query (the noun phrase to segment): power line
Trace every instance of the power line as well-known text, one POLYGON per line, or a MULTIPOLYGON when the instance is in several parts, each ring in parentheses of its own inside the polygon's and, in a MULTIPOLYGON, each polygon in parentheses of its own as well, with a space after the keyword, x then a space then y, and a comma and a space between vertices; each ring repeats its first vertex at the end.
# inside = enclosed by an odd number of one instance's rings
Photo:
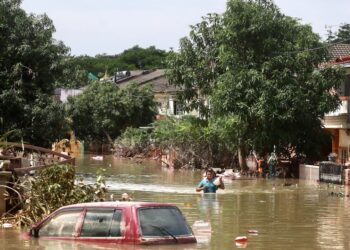
POLYGON ((289 51, 278 53, 275 54, 277 55, 289 54, 300 53, 305 52, 318 50, 328 48, 326 47, 330 47, 334 45, 341 44, 345 42, 350 41, 350 37, 349 39, 347 39, 332 43, 326 43, 325 45, 318 47, 311 48, 303 50, 289 51))

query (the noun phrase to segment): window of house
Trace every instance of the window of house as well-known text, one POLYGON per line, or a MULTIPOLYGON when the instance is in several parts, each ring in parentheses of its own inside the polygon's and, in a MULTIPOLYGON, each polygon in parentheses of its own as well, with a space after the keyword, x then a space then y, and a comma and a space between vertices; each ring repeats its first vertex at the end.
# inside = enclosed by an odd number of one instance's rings
POLYGON ((345 80, 340 86, 338 89, 338 92, 339 96, 350 96, 350 75, 346 75, 346 79, 345 80))
POLYGON ((174 101, 174 115, 183 115, 184 111, 183 110, 183 105, 178 101, 174 101))
POLYGON ((340 147, 339 150, 339 159, 341 164, 345 164, 347 160, 348 156, 348 149, 345 147, 340 147))
POLYGON ((116 237, 121 236, 121 230, 120 226, 122 213, 121 210, 107 209, 88 209, 86 213, 80 235, 80 237, 116 237))

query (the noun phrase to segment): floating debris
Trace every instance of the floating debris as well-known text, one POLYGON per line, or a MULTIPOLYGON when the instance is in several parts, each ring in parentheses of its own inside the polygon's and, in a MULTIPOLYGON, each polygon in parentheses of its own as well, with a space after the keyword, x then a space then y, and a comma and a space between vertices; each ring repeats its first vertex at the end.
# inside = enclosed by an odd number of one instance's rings
POLYGON ((4 228, 12 228, 13 226, 13 224, 9 223, 3 223, 2 226, 4 228))
POLYGON ((238 248, 245 248, 247 247, 247 243, 248 239, 246 236, 239 236, 235 238, 235 243, 238 248))
POLYGON ((103 156, 93 156, 92 158, 93 160, 97 160, 102 161, 103 160, 103 156))
POLYGON ((252 235, 258 235, 258 230, 257 230, 252 229, 248 230, 248 233, 252 235))
POLYGON ((249 239, 245 236, 239 236, 235 238, 235 242, 241 242, 241 243, 249 241, 247 240, 249 239))

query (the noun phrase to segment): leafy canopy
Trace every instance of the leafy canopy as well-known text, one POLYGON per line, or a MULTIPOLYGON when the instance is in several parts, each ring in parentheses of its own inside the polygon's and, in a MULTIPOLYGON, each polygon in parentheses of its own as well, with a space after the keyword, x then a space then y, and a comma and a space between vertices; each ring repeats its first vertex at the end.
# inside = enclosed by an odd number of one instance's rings
POLYGON ((314 154, 318 151, 317 147, 311 148, 323 133, 321 121, 325 113, 335 110, 339 104, 339 99, 331 90, 339 85, 343 78, 343 71, 338 68, 318 68, 327 55, 326 48, 313 50, 322 46, 319 35, 313 33, 310 26, 301 24, 296 19, 283 15, 272 0, 228 0, 226 11, 222 15, 210 14, 203 18, 202 22, 193 26, 189 36, 181 39, 179 52, 172 52, 168 59, 168 75, 170 82, 184 88, 179 97, 189 110, 197 108, 204 117, 219 118, 226 125, 232 115, 239 121, 237 126, 228 126, 228 134, 238 130, 235 138, 229 138, 231 147, 242 148, 252 147, 261 152, 271 151, 274 144, 281 149, 292 149, 298 153, 314 154), (210 105, 205 104, 209 101, 210 105))
POLYGON ((68 48, 61 42, 56 41, 51 37, 55 29, 51 20, 45 15, 28 15, 20 8, 21 0, 0 0, 0 53, 0 134, 13 130, 19 130, 25 141, 43 146, 47 146, 56 139, 61 137, 65 131, 64 110, 59 104, 53 102, 52 97, 55 80, 60 73, 59 61, 67 54, 68 48))
MULTIPOLYGON (((105 200, 107 190, 106 189, 104 174, 105 169, 99 169, 96 174, 97 177, 95 182, 91 184, 84 184, 83 178, 76 178, 75 167, 70 165, 54 165, 40 171, 36 176, 26 176, 13 183, 13 187, 20 194, 22 203, 17 203, 17 204, 21 209, 14 215, 8 213, 1 218, 0 222, 9 221, 13 220, 19 226, 30 226, 41 220, 60 207, 77 203, 100 201, 105 200)), ((13 205, 16 207, 16 200, 12 200, 13 205)))
POLYGON ((243 125, 234 116, 205 120, 200 119, 190 116, 186 116, 179 119, 174 119, 170 117, 166 119, 155 122, 152 136, 155 140, 156 145, 165 150, 175 150, 177 153, 177 157, 183 165, 190 165, 197 168, 210 166, 212 167, 221 165, 226 166, 231 163, 227 160, 231 160, 235 153, 234 151, 236 144, 232 143, 232 138, 237 138, 240 131, 236 128, 243 125))
POLYGON ((155 115, 155 104, 153 100, 153 93, 151 89, 147 87, 143 88, 133 84, 125 88, 121 89, 116 85, 111 83, 102 83, 95 82, 86 87, 83 93, 75 97, 69 99, 68 106, 68 114, 72 123, 72 127, 78 138, 91 142, 112 142, 113 139, 120 135, 121 131, 129 127, 136 127, 149 124, 153 119, 155 115))
POLYGON ((348 23, 344 23, 346 24, 341 25, 338 30, 337 32, 333 33, 332 30, 328 30, 328 36, 327 41, 330 42, 335 43, 333 42, 339 43, 350 44, 350 24, 348 23))

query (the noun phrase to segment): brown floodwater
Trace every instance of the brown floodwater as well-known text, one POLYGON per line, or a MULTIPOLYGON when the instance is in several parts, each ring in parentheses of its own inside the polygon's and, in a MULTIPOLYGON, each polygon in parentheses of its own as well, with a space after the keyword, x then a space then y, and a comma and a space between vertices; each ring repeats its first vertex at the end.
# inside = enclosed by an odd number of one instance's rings
POLYGON ((160 167, 159 163, 152 161, 146 161, 140 162, 116 159, 111 156, 105 156, 103 161, 95 161, 88 155, 77 160, 77 171, 87 183, 95 181, 96 170, 102 167, 106 169, 106 179, 110 195, 117 199, 126 191, 136 201, 153 201, 174 203, 180 208, 195 232, 198 244, 171 246, 93 245, 67 241, 52 241, 36 239, 29 239, 23 236, 26 230, 10 229, 0 229, 0 249, 20 250, 25 249, 67 249, 78 250, 101 249, 151 250, 160 249, 236 249, 240 248, 253 249, 328 249, 350 249, 350 200, 347 187, 289 179, 267 179, 235 180, 225 179, 226 190, 219 190, 217 194, 201 194, 195 192, 195 187, 201 179, 201 171, 177 170, 172 170, 160 167), (239 236, 246 236, 249 240, 244 244, 235 244, 235 238, 239 236), (256 230, 251 235, 248 230, 256 230))

